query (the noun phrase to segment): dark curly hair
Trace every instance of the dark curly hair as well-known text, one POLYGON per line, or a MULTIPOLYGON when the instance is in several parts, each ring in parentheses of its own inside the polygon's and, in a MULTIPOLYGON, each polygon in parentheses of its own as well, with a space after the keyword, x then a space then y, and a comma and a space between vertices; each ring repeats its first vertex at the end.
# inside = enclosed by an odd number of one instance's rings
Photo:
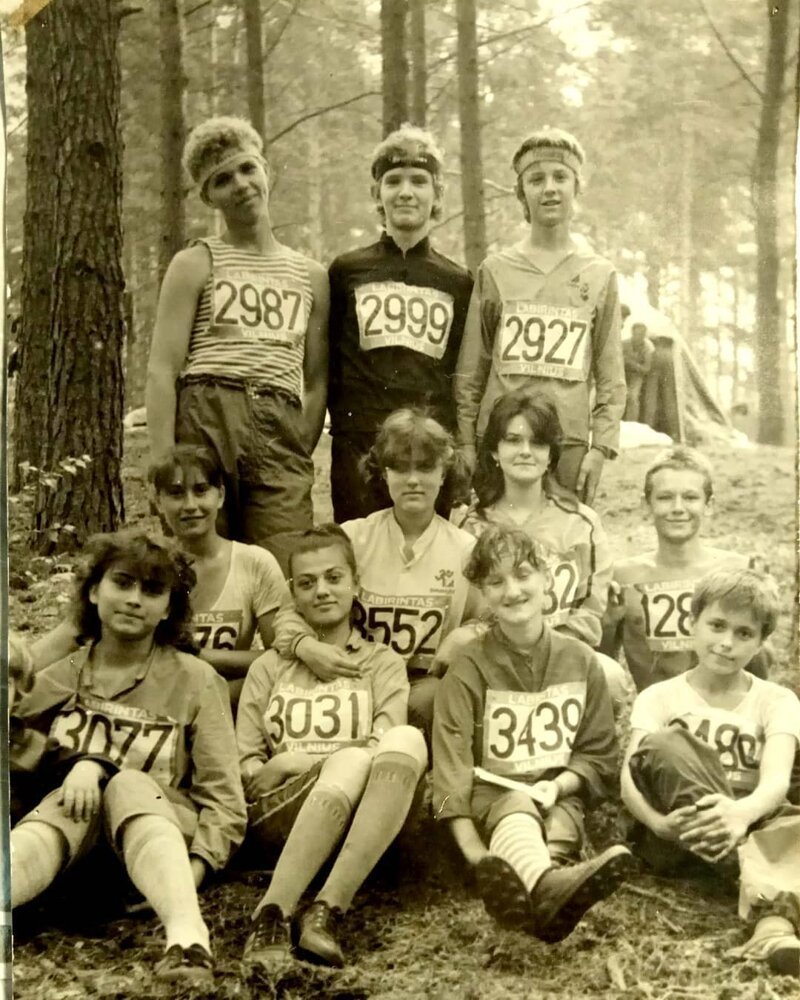
POLYGON ((90 599, 91 590, 98 585, 107 571, 115 564, 120 564, 142 581, 156 581, 170 589, 169 615, 156 626, 154 638, 157 645, 169 645, 194 653, 196 649, 190 627, 192 613, 190 594, 196 582, 196 576, 189 559, 172 541, 155 537, 139 529, 125 529, 115 533, 99 534, 89 539, 84 550, 83 564, 77 572, 72 614, 82 642, 97 640, 102 636, 102 626, 96 606, 90 599))
POLYGON ((521 415, 526 420, 537 442, 550 446, 550 454, 546 487, 551 490, 553 483, 553 473, 559 461, 563 433, 555 405, 549 394, 541 390, 523 388, 505 394, 498 398, 492 408, 485 431, 480 443, 473 483, 480 510, 491 506, 504 496, 505 484, 503 474, 493 454, 504 437, 512 420, 521 415))
POLYGON ((467 470, 457 453, 452 435, 423 409, 413 407, 399 409, 390 414, 381 424, 374 443, 362 465, 363 476, 369 483, 382 483, 386 468, 394 469, 412 461, 420 465, 442 463, 445 475, 439 496, 443 503, 451 505, 464 497, 467 491, 467 470))
POLYGON ((499 525, 491 525, 483 533, 475 544, 464 570, 464 577, 476 587, 481 588, 485 581, 509 559, 514 569, 526 562, 550 580, 550 572, 542 546, 523 530, 499 525))

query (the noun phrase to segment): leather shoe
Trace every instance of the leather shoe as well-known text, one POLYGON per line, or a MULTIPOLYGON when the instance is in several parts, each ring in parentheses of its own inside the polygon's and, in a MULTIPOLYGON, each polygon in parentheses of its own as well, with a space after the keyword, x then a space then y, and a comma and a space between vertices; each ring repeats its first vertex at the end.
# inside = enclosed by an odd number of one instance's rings
POLYGON ((331 908, 326 902, 318 900, 312 903, 299 919, 298 928, 297 951, 311 960, 339 968, 343 967, 345 963, 344 955, 337 939, 337 932, 342 913, 339 908, 331 908))
POLYGON ((531 894, 532 922, 528 930, 546 943, 554 943, 568 936, 590 908, 613 893, 637 868, 637 863, 629 850, 622 845, 614 845, 593 859, 563 868, 550 868, 540 877, 531 894))

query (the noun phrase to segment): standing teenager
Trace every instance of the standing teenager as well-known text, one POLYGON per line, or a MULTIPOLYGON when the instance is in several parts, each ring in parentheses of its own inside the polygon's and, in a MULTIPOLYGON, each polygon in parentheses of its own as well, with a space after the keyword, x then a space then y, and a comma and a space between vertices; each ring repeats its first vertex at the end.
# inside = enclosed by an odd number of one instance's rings
POLYGON ((147 418, 153 462, 159 462, 176 442, 202 444, 216 452, 225 473, 225 535, 270 548, 281 561, 285 560, 288 534, 311 526, 312 451, 321 432, 325 409, 327 370, 326 334, 329 302, 328 279, 322 266, 276 240, 272 227, 269 204, 271 176, 259 136, 248 122, 234 118, 213 118, 197 126, 188 137, 183 161, 205 204, 220 211, 225 224, 222 236, 201 238, 174 256, 162 284, 149 363, 146 393, 147 418))

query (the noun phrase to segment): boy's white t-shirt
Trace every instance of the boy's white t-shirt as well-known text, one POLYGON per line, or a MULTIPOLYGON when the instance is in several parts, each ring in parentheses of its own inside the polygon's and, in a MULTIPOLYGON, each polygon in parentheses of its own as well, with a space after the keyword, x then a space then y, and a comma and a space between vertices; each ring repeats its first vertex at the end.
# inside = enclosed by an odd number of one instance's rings
POLYGON ((800 701, 792 691, 776 683, 748 675, 752 685, 734 709, 717 708, 709 704, 689 683, 685 673, 673 678, 654 684, 639 694, 634 702, 630 722, 632 730, 653 733, 676 727, 684 728, 717 751, 721 763, 726 772, 734 794, 738 797, 749 794, 758 785, 760 764, 766 739, 777 734, 791 734, 800 745, 800 701))

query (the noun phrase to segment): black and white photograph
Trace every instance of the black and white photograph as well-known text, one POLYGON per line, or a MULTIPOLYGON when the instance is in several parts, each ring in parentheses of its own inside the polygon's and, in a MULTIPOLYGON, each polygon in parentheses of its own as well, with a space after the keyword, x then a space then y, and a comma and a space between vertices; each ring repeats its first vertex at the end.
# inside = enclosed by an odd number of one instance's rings
POLYGON ((800 626, 796 182, 800 96, 800 0, 0 0, 2 63, 2 431, 0 580, 2 772, 0 1000, 313 1000, 779 1000, 800 995, 800 626))

